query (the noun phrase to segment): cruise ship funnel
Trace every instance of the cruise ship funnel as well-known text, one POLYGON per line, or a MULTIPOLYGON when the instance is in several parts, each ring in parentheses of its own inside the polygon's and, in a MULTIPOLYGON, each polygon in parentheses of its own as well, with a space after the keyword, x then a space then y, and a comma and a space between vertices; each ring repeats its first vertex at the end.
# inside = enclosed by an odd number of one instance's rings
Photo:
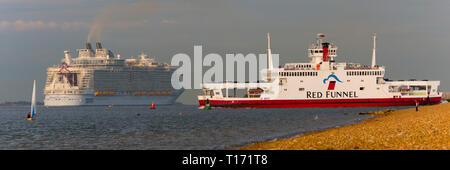
POLYGON ((100 42, 96 42, 96 49, 102 49, 102 46, 100 42))
POLYGON ((86 42, 85 46, 86 44, 86 49, 92 49, 92 47, 90 43, 89 42, 86 42))

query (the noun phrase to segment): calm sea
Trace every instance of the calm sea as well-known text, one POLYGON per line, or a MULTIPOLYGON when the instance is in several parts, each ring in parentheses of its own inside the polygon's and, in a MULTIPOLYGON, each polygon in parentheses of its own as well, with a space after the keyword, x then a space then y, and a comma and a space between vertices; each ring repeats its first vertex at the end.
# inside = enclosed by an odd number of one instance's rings
POLYGON ((158 106, 154 111, 147 107, 136 107, 116 106, 112 108, 104 107, 66 107, 52 108, 38 107, 37 120, 28 122, 25 117, 30 107, 0 107, 0 149, 145 149, 156 149, 160 150, 183 149, 230 149, 255 142, 264 141, 296 135, 307 132, 355 123, 370 117, 358 114, 362 112, 381 110, 387 108, 310 108, 264 109, 227 109, 199 110, 196 106, 179 104, 171 106, 158 106))

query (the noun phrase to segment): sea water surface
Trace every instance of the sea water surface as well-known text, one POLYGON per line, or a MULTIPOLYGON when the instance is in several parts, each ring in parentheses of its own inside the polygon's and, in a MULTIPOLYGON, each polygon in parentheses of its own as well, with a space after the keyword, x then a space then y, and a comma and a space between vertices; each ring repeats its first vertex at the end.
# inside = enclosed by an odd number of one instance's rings
POLYGON ((79 107, 38 107, 35 121, 26 121, 26 113, 29 112, 29 107, 10 107, 4 106, 0 107, 0 149, 77 149, 144 149, 167 150, 180 149, 184 150, 211 149, 230 149, 252 143, 297 135, 302 133, 355 123, 371 117, 366 115, 359 115, 360 112, 382 110, 387 108, 364 107, 360 108, 294 108, 272 109, 225 109, 199 110, 196 106, 178 104, 170 106, 158 106, 153 110, 146 106, 115 106, 111 108, 101 106, 79 107))

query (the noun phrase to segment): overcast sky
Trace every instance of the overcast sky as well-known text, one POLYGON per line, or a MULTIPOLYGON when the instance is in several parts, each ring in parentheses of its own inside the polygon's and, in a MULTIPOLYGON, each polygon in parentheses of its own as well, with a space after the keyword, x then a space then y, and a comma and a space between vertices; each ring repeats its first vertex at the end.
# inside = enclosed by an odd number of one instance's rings
POLYGON ((224 1, 202 0, 119 1, 115 0, 0 0, 0 100, 16 101, 21 100, 29 100, 31 94, 32 80, 36 79, 38 83, 38 99, 42 102, 46 75, 46 68, 60 63, 64 50, 70 50, 75 57, 75 50, 83 47, 94 23, 101 23, 102 27, 92 33, 91 42, 101 39, 103 46, 124 57, 136 56, 141 52, 148 53, 159 61, 170 62, 172 56, 178 53, 192 54, 194 45, 203 45, 203 54, 212 53, 224 54, 229 53, 266 53, 266 33, 270 31, 272 38, 272 52, 280 54, 280 63, 293 62, 307 62, 306 49, 310 43, 314 42, 317 33, 326 33, 327 39, 339 45, 337 61, 357 62, 370 65, 372 44, 371 34, 376 32, 378 37, 377 46, 377 64, 386 66, 386 77, 392 79, 418 79, 441 80, 440 90, 445 91, 450 90, 450 68, 446 66, 450 61, 448 54, 450 43, 450 1, 408 0, 317 0, 306 2, 295 0, 230 0, 224 1))

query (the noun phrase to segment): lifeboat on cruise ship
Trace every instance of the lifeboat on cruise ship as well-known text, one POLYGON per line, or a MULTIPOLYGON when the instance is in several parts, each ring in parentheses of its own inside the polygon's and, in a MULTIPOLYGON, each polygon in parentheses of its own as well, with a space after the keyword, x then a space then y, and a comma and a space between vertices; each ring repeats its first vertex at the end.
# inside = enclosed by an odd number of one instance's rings
POLYGON ((409 92, 410 90, 410 88, 403 88, 405 89, 400 89, 401 92, 409 92))

